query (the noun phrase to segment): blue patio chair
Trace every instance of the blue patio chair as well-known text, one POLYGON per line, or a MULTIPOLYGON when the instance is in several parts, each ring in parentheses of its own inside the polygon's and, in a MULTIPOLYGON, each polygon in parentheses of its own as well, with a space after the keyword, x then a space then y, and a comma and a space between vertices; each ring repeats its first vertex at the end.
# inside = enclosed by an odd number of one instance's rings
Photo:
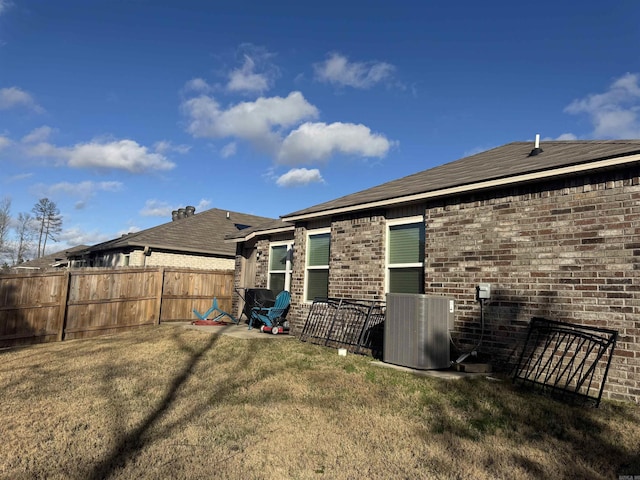
POLYGON ((219 322, 221 318, 225 317, 229 317, 233 322, 237 324, 238 320, 228 313, 220 309, 218 305, 217 297, 214 297, 212 307, 207 310, 204 314, 200 313, 197 309, 193 309, 193 312, 200 320, 205 321, 209 318, 209 316, 215 312, 217 312, 216 316, 211 320, 214 322, 219 322))
POLYGON ((272 307, 266 308, 256 307, 252 308, 249 323, 249 329, 251 329, 254 321, 260 322, 265 326, 274 329, 277 334, 278 328, 283 321, 290 303, 290 292, 286 291, 281 291, 276 298, 275 303, 272 307))

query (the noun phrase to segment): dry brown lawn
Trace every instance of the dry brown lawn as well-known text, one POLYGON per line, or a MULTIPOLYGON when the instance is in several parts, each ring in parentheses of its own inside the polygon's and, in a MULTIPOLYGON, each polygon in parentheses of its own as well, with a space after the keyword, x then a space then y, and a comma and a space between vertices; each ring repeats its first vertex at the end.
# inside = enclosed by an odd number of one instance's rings
POLYGON ((420 377, 371 365, 370 358, 354 355, 339 357, 336 351, 290 339, 238 339, 190 330, 172 324, 120 335, 7 350, 0 353, 0 477, 10 479, 55 478, 86 479, 118 478, 339 479, 423 479, 563 479, 617 478, 621 475, 640 475, 640 406, 606 401, 598 408, 569 406, 543 396, 515 389, 509 381, 493 381, 483 378, 454 381, 420 377))

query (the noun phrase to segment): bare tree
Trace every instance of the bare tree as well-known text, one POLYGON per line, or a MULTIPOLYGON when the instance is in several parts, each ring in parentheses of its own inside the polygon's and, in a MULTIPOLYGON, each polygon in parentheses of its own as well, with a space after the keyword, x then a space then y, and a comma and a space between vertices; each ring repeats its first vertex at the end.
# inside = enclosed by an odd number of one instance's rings
POLYGON ((35 214, 35 219, 39 227, 38 248, 37 258, 44 256, 46 247, 47 239, 56 242, 56 235, 62 231, 62 218, 58 209, 55 203, 47 198, 41 198, 36 204, 31 211, 35 214))
POLYGON ((10 251, 8 239, 8 235, 10 230, 11 224, 11 217, 10 213, 11 203, 11 197, 3 197, 0 201, 0 257, 4 257, 10 251))
POLYGON ((27 260, 27 254, 33 249, 33 242, 37 229, 34 218, 28 213, 19 213, 16 222, 15 229, 16 235, 15 258, 15 263, 18 264, 22 263, 27 260))

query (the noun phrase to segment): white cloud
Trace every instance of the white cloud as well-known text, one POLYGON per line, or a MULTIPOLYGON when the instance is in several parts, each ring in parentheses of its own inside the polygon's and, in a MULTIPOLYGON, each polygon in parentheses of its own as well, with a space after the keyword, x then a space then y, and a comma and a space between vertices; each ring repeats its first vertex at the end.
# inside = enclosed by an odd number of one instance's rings
POLYGON ((80 144, 66 150, 68 155, 68 165, 74 168, 92 167, 127 170, 134 173, 155 170, 171 170, 176 165, 159 153, 148 153, 147 148, 131 140, 121 140, 104 144, 94 143, 80 144))
POLYGON ((43 126, 37 128, 33 130, 28 134, 23 137, 21 141, 24 143, 34 143, 43 142, 47 141, 53 131, 51 127, 47 126, 43 126))
POLYGON ((146 200, 144 207, 138 212, 143 216, 152 216, 163 217, 167 218, 167 220, 171 219, 171 214, 173 210, 177 209, 177 207, 173 207, 166 202, 154 199, 146 200))
POLYGON ((158 142, 154 143, 153 147, 156 152, 162 154, 169 152, 174 152, 182 154, 185 154, 189 152, 192 146, 182 144, 180 145, 175 145, 168 141, 158 141, 158 142))
POLYGON ((231 142, 223 147, 220 152, 220 154, 223 158, 227 158, 236 154, 237 150, 237 146, 235 142, 231 142))
POLYGON ((284 187, 307 185, 311 183, 324 183, 324 180, 318 169, 295 168, 280 176, 276 181, 277 185, 284 187))
POLYGON ((382 135, 378 134, 372 134, 369 128, 361 124, 342 123, 338 122, 330 124, 320 123, 311 123, 307 122, 289 134, 285 139, 278 154, 278 161, 285 164, 307 163, 312 161, 323 160, 334 154, 354 155, 364 157, 384 157, 394 143, 382 135))
POLYGON ((123 185, 121 182, 113 181, 96 182, 90 181, 77 182, 79 183, 61 182, 50 185, 39 184, 32 187, 31 192, 39 196, 50 197, 57 197, 61 195, 86 199, 91 197, 100 191, 107 192, 117 192, 121 190, 123 185))
POLYGON ((0 135, 0 150, 1 150, 9 146, 13 143, 9 137, 4 136, 0 135))
MULTIPOLYGON (((80 245, 92 245, 106 241, 112 238, 95 230, 91 231, 85 231, 78 227, 74 226, 63 230, 57 237, 58 242, 56 250, 63 250, 80 245)), ((52 253, 55 250, 51 250, 52 253)))
POLYGON ((342 86, 348 86, 356 88, 369 88, 381 82, 388 81, 392 79, 395 67, 387 62, 349 62, 348 58, 338 53, 333 53, 325 61, 314 64, 315 77, 320 81, 342 86))
POLYGON ((35 145, 28 150, 32 156, 42 156, 58 158, 65 162, 67 166, 75 168, 87 168, 116 169, 128 171, 132 173, 142 173, 157 170, 170 170, 176 166, 162 154, 149 152, 147 148, 132 140, 120 140, 103 143, 96 141, 76 145, 72 147, 58 147, 44 142, 35 145))
POLYGON ((614 81, 606 92, 597 94, 589 94, 585 98, 573 100, 563 111, 570 114, 587 114, 594 128, 591 135, 596 138, 640 138, 640 121, 637 116, 640 109, 640 88, 639 83, 640 75, 627 73, 614 81))
POLYGON ((270 89, 279 75, 279 70, 271 61, 275 55, 269 52, 266 48, 254 45, 250 43, 244 43, 239 46, 237 53, 242 65, 228 73, 228 81, 226 85, 227 91, 239 93, 261 94, 270 89))
POLYGON ((23 107, 31 110, 37 113, 41 113, 45 111, 38 105, 30 94, 16 87, 0 88, 0 110, 7 110, 16 107, 23 107))
POLYGON ((201 199, 197 205, 194 207, 196 207, 196 211, 195 213, 201 212, 208 209, 211 205, 211 201, 208 199, 201 199))
MULTIPOLYGON (((167 202, 155 199, 150 199, 145 202, 145 206, 138 212, 143 216, 165 217, 169 222, 173 211, 179 208, 183 208, 187 205, 173 206, 167 202)), ((209 208, 211 201, 207 199, 201 199, 195 207, 196 208, 195 212, 198 213, 209 208)))
POLYGON ((184 91, 191 91, 201 93, 208 93, 212 91, 213 87, 208 84, 204 79, 200 78, 193 78, 187 82, 183 88, 184 91))
POLYGON ((7 0, 0 0, 0 16, 14 4, 11 1, 7 0))
POLYGON ((254 146, 272 153, 277 151, 280 141, 279 131, 283 128, 290 128, 305 119, 318 117, 318 109, 308 102, 300 92, 293 91, 286 98, 278 97, 261 97, 253 102, 241 102, 225 110, 221 108, 214 98, 204 95, 184 101, 181 108, 188 118, 188 130, 193 136, 213 138, 235 137, 250 141, 254 146))
POLYGON ((32 173, 22 173, 24 174, 19 174, 9 177, 6 179, 6 183, 11 183, 23 180, 30 178, 31 178, 35 175, 32 173))
POLYGON ((559 141, 566 140, 577 140, 577 136, 571 133, 563 133, 556 138, 556 140, 561 140, 559 141))
POLYGON ((245 54, 244 64, 240 68, 230 72, 227 87, 229 91, 239 92, 262 93, 270 88, 270 79, 266 73, 254 73, 255 63, 252 58, 245 54))

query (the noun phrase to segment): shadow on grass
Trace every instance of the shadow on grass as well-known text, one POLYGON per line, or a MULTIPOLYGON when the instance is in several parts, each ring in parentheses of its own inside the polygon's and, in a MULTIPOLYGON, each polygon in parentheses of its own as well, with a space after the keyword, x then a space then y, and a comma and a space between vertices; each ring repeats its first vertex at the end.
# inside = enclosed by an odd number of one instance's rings
MULTIPOLYGON (((427 399, 431 413, 438 419, 432 426, 428 435, 448 433, 458 438, 479 442, 491 442, 493 437, 500 432, 507 436, 529 438, 531 446, 544 450, 561 449, 556 453, 567 460, 551 474, 530 456, 518 451, 512 452, 512 460, 534 478, 544 479, 567 478, 607 478, 611 475, 640 475, 640 455, 637 450, 618 441, 619 432, 609 424, 615 416, 620 415, 620 407, 613 403, 604 402, 599 409, 589 407, 566 404, 537 392, 519 388, 510 384, 497 385, 479 380, 464 380, 439 386, 448 399, 445 403, 435 395, 427 399), (451 406, 456 413, 451 415, 451 406)), ((464 455, 462 447, 459 454, 464 455)))
MULTIPOLYGON (((236 382, 225 382, 223 388, 217 391, 213 397, 194 406, 178 420, 162 428, 160 432, 152 432, 157 426, 164 415, 175 403, 178 396, 178 392, 186 383, 193 374, 198 364, 203 358, 214 346, 220 337, 216 335, 212 335, 203 347, 195 349, 183 341, 178 334, 174 338, 181 343, 180 350, 188 352, 189 358, 185 365, 169 386, 164 396, 137 427, 121 436, 109 454, 92 468, 85 477, 89 479, 106 479, 119 472, 149 444, 154 442, 158 437, 166 438, 176 429, 206 410, 215 399, 223 397, 239 386, 236 382)), ((121 423, 120 427, 123 431, 125 426, 121 423)), ((114 414, 119 414, 116 406, 114 414)))

